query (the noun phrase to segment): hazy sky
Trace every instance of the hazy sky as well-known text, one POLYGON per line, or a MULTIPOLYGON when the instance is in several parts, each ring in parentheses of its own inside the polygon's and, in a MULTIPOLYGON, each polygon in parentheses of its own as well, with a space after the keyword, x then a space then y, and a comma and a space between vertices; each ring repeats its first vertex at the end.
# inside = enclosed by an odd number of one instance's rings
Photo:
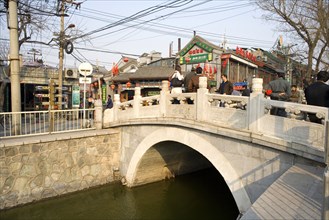
MULTIPOLYGON (((193 36, 193 30, 202 37, 217 45, 222 44, 224 34, 230 48, 241 47, 260 47, 267 50, 273 46, 280 33, 275 32, 275 24, 268 23, 261 19, 262 11, 258 9, 248 0, 237 0, 191 1, 183 0, 161 1, 142 1, 134 0, 130 1, 120 0, 88 0, 75 2, 82 2, 80 10, 72 6, 67 13, 70 16, 65 18, 65 27, 72 23, 87 36, 82 39, 78 39, 73 43, 75 48, 73 55, 65 55, 65 65, 69 67, 78 66, 81 60, 104 66, 108 69, 112 68, 112 63, 118 61, 122 54, 140 55, 144 53, 149 53, 154 50, 162 53, 162 57, 169 57, 169 44, 173 41, 174 52, 177 52, 178 44, 178 38, 181 38, 182 49, 193 36), (104 52, 93 52, 89 50, 96 50, 104 52)), ((31 48, 39 49, 47 65, 58 66, 58 48, 37 45, 26 45, 21 48, 21 53, 25 56, 31 48)), ((48 42, 52 36, 44 32, 39 38, 44 42, 48 42)), ((59 18, 55 17, 47 23, 58 24, 58 29, 52 32, 59 32, 59 18)), ((6 29, 1 28, 1 32, 6 32, 6 29)))

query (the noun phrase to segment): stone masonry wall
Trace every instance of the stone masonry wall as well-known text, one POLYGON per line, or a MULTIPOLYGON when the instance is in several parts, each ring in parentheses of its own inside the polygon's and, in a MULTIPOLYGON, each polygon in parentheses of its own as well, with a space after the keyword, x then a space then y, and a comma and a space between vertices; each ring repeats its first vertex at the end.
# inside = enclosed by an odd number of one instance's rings
POLYGON ((5 145, 0 147, 0 209, 8 208, 46 198, 57 196, 91 187, 108 183, 116 180, 116 171, 119 167, 120 147, 120 132, 112 132, 111 134, 95 135, 91 136, 62 138, 61 140, 45 141, 39 141, 39 143, 26 143, 18 145, 5 145))

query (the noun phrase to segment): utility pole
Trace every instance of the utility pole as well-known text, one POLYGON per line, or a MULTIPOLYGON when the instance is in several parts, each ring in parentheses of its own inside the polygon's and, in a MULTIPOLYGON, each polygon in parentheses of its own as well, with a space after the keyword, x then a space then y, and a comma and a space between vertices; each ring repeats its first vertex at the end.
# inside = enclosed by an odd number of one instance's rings
POLYGON ((65 34, 64 31, 64 22, 65 4, 65 0, 61 0, 60 13, 61 18, 60 20, 60 24, 59 43, 59 63, 58 88, 58 109, 61 110, 62 108, 62 97, 63 79, 63 67, 64 51, 63 47, 65 34))
POLYGON ((41 53, 37 50, 33 48, 26 54, 32 54, 33 56, 33 62, 37 61, 36 60, 36 55, 41 55, 41 53))
MULTIPOLYGON (((19 50, 18 43, 19 45, 18 36, 18 28, 17 5, 17 0, 9 0, 9 20, 10 40, 10 69, 11 91, 11 108, 12 112, 21 112, 21 98, 20 88, 19 55, 19 50)), ((20 121, 17 117, 16 120, 13 120, 13 128, 15 133, 20 135, 20 125, 19 127, 20 121)))

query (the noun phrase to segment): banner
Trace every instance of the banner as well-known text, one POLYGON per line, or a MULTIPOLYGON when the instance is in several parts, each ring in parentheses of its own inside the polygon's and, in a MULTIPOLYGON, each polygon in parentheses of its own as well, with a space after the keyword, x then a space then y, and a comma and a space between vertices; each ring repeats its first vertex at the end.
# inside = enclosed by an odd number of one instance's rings
POLYGON ((103 84, 102 87, 102 103, 105 104, 107 103, 107 97, 106 88, 106 84, 103 84))
POLYGON ((75 108, 79 108, 80 106, 80 86, 78 85, 73 85, 72 88, 72 107, 75 108))

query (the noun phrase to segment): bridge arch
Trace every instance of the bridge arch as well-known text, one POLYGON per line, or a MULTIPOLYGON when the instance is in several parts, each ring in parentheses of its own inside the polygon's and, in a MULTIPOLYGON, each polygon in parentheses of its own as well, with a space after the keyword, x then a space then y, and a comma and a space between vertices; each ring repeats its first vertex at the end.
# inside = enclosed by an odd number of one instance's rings
POLYGON ((251 202, 249 197, 239 176, 224 155, 212 144, 202 137, 196 134, 191 132, 187 132, 183 129, 170 127, 164 127, 156 130, 148 135, 139 143, 130 159, 125 177, 126 177, 127 183, 128 186, 132 186, 134 181, 137 169, 140 161, 147 150, 158 143, 166 141, 172 141, 180 143, 185 145, 193 149, 198 152, 206 158, 218 171, 222 175, 232 194, 240 212, 244 212, 251 206, 251 202))

